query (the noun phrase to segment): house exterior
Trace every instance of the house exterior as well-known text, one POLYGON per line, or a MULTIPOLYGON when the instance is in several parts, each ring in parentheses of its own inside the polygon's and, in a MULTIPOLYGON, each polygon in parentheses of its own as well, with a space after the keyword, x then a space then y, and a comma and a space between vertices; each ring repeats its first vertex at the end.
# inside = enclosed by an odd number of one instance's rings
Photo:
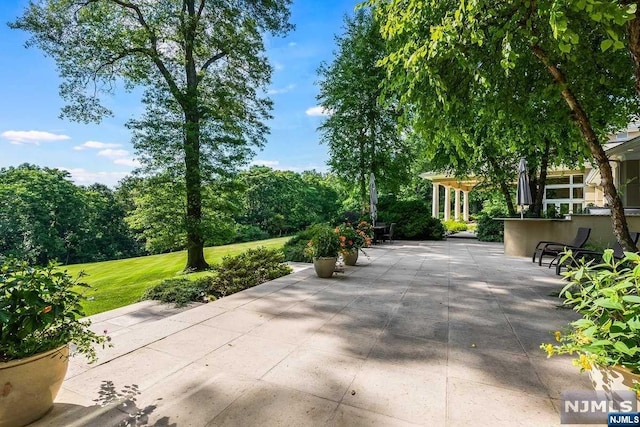
MULTIPOLYGON (((607 213, 598 211, 597 207, 605 207, 604 193, 600 184, 601 179, 598 167, 586 163, 582 169, 550 169, 548 173, 543 201, 543 209, 546 211, 554 207, 557 212, 562 214, 607 213)), ((640 208, 640 121, 629 125, 626 130, 611 135, 605 149, 610 161, 615 184, 622 197, 623 205, 627 208, 640 208)), ((432 181, 434 187, 432 207, 432 217, 440 217, 439 192, 444 191, 445 196, 444 209, 444 219, 469 220, 469 191, 481 181, 478 177, 471 177, 462 180, 445 174, 423 173, 422 178, 432 181), (454 195, 454 208, 452 213, 450 208, 452 191, 454 195)))

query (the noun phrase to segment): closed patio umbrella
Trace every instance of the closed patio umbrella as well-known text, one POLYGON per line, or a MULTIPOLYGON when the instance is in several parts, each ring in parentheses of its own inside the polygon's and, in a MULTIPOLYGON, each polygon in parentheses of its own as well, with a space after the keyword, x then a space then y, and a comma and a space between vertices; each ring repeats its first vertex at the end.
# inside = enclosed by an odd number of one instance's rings
POLYGON ((527 168, 527 163, 525 159, 521 158, 519 165, 518 175, 517 196, 517 203, 521 208, 521 219, 523 218, 523 214, 524 206, 528 206, 533 204, 532 199, 527 168))
POLYGON ((375 182, 375 178, 374 173, 371 173, 370 176, 369 191, 370 189, 370 214, 373 226, 375 226, 377 217, 377 210, 378 196, 375 182))

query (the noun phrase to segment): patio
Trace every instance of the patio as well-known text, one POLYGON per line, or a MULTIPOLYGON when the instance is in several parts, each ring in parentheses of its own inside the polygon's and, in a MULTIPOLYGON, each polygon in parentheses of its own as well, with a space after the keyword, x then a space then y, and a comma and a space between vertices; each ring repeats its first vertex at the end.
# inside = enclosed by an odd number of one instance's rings
POLYGON ((66 380, 52 412, 34 426, 89 426, 144 425, 168 426, 373 425, 387 426, 524 425, 560 425, 559 400, 562 389, 591 389, 587 374, 580 374, 567 358, 548 359, 538 346, 553 339, 551 333, 576 317, 572 311, 556 308, 560 301, 548 295, 562 286, 554 271, 536 266, 527 258, 504 257, 502 244, 481 243, 471 239, 451 239, 441 242, 396 242, 367 250, 371 259, 361 256, 356 267, 350 267, 333 279, 317 279, 312 268, 303 268, 290 275, 206 305, 179 310, 147 301, 92 317, 96 330, 108 329, 115 347, 101 351, 99 364, 90 366, 72 358, 66 380))

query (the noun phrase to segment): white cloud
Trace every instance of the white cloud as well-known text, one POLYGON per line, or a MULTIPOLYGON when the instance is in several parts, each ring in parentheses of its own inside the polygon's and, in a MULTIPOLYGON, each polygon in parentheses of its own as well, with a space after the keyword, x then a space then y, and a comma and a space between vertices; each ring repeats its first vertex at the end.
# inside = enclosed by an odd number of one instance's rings
POLYGON ((94 149, 101 149, 116 148, 121 146, 121 144, 113 143, 107 143, 96 141, 87 141, 82 144, 74 147, 75 150, 94 149))
POLYGON ((289 42, 288 45, 289 47, 293 47, 297 46, 297 43, 295 42, 289 42))
POLYGON ((251 161, 250 165, 265 166, 275 168, 279 165, 279 161, 275 160, 262 160, 259 159, 251 161))
POLYGON ((129 153, 128 151, 121 149, 117 149, 119 150, 108 148, 110 149, 105 149, 98 152, 98 156, 106 157, 112 159, 116 159, 124 157, 126 157, 129 153))
POLYGON ((70 168, 58 167, 58 169, 65 170, 69 172, 73 181, 80 185, 89 185, 95 183, 101 183, 111 187, 114 187, 120 180, 129 174, 125 172, 91 172, 81 168, 70 168))
POLYGON ((276 61, 274 61, 273 66, 275 71, 280 71, 284 69, 284 65, 276 61))
POLYGON ((286 93, 292 91, 297 86, 294 84, 290 84, 283 88, 274 88, 267 90, 267 94, 271 95, 280 94, 286 93))
POLYGON ((140 167, 141 163, 137 160, 133 158, 119 158, 114 160, 114 163, 120 165, 128 166, 133 167, 140 167))
POLYGON ((332 114, 330 110, 328 110, 321 106, 316 106, 309 108, 305 111, 306 115, 311 116, 328 116, 332 114))
POLYGON ((71 138, 69 136, 62 134, 56 134, 48 132, 31 130, 27 131, 21 131, 9 130, 0 134, 0 137, 7 139, 10 143, 18 145, 25 144, 33 144, 37 145, 42 142, 47 142, 67 140, 71 138))

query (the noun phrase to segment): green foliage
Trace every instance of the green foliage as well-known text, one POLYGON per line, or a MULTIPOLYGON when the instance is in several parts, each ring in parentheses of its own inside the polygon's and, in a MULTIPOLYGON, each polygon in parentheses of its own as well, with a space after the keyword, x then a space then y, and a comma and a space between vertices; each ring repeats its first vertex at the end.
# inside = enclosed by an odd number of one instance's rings
POLYGON ((338 254, 340 246, 340 241, 337 233, 335 229, 328 225, 322 224, 316 224, 310 228, 311 236, 312 236, 307 245, 306 253, 313 258, 328 257, 336 257, 338 254))
POLYGON ((298 233, 286 242, 283 248, 284 255, 287 261, 311 263, 313 257, 307 253, 308 242, 313 238, 313 228, 309 228, 298 233))
POLYGON ((166 303, 173 303, 178 307, 182 307, 192 302, 201 302, 205 301, 210 288, 210 281, 206 278, 199 278, 191 280, 187 276, 167 279, 154 286, 147 289, 142 296, 141 300, 157 300, 166 303))
MULTIPOLYGON (((567 331, 555 333, 557 342, 553 344, 544 344, 540 347, 547 351, 547 355, 576 353, 579 357, 573 362, 583 370, 590 370, 593 364, 604 366, 621 365, 636 372, 640 372, 640 347, 638 339, 640 332, 640 255, 629 253, 620 261, 616 262, 613 256, 613 250, 609 249, 604 252, 602 263, 596 264, 592 261, 587 264, 576 263, 577 268, 570 270, 564 275, 569 282, 559 294, 566 299, 564 303, 582 315, 582 318, 571 323, 567 331)), ((563 259, 572 258, 570 251, 563 259)))
POLYGON ((75 345, 75 352, 86 355, 91 362, 96 358, 94 344, 105 344, 106 337, 98 335, 89 330, 90 322, 78 320, 85 315, 80 304, 84 298, 78 289, 87 288, 86 284, 73 279, 68 273, 56 269, 54 264, 50 264, 46 267, 31 267, 26 263, 9 257, 2 262, 0 269, 0 361, 5 361, 24 358, 71 343, 75 345))
POLYGON ((249 250, 235 257, 225 257, 219 265, 214 266, 213 270, 215 274, 209 277, 211 284, 209 292, 217 298, 232 294, 291 273, 291 268, 284 261, 284 256, 281 250, 268 249, 264 247, 257 247, 259 248, 249 250))
POLYGON ((492 218, 502 218, 508 216, 503 205, 497 205, 487 201, 482 211, 477 214, 477 227, 476 234, 479 241, 496 242, 500 242, 504 241, 504 222, 496 220, 492 218))
POLYGON ((373 230, 369 224, 363 221, 354 228, 351 223, 343 223, 337 226, 335 230, 338 235, 340 243, 340 252, 349 252, 354 249, 359 250, 370 246, 373 235, 373 230))
POLYGON ((451 220, 443 221, 443 227, 444 225, 446 231, 451 233, 455 233, 468 230, 467 229, 467 225, 466 223, 461 221, 457 221, 450 219, 451 220))
POLYGON ((239 177, 239 182, 245 189, 241 196, 241 211, 236 217, 236 221, 243 224, 256 226, 274 236, 278 236, 295 232, 315 223, 328 222, 334 221, 338 211, 338 195, 334 186, 324 175, 311 171, 300 173, 289 171, 279 171, 263 166, 255 166, 246 171, 242 172, 239 177))
POLYGON ((413 146, 410 138, 403 137, 397 125, 398 110, 397 105, 380 103, 379 99, 386 72, 376 64, 385 54, 386 48, 378 23, 369 11, 359 9, 354 16, 345 19, 345 33, 336 37, 337 49, 331 64, 322 63, 318 70, 320 77, 320 92, 317 98, 323 108, 331 112, 320 127, 322 142, 328 144, 330 155, 329 166, 347 186, 357 182, 357 195, 358 209, 367 205, 369 199, 367 185, 370 172, 375 173, 380 191, 396 192, 402 183, 409 179, 410 171, 407 165, 411 163, 413 146))
POLYGON ((57 260, 65 264, 119 258, 140 254, 140 250, 124 220, 124 210, 113 191, 102 185, 95 185, 85 188, 73 185, 68 172, 55 169, 43 168, 27 164, 0 169, 0 253, 17 257, 39 265, 45 265, 50 261, 57 260))
POLYGON ((400 239, 419 240, 443 240, 445 230, 440 220, 431 217, 429 208, 422 200, 398 200, 394 197, 384 196, 379 197, 378 212, 378 222, 383 222, 387 224, 396 223, 396 228, 394 234, 394 238, 400 239))
POLYGON ((253 225, 236 224, 235 231, 235 235, 234 242, 249 242, 253 241, 262 240, 269 238, 269 234, 258 227, 253 225))

